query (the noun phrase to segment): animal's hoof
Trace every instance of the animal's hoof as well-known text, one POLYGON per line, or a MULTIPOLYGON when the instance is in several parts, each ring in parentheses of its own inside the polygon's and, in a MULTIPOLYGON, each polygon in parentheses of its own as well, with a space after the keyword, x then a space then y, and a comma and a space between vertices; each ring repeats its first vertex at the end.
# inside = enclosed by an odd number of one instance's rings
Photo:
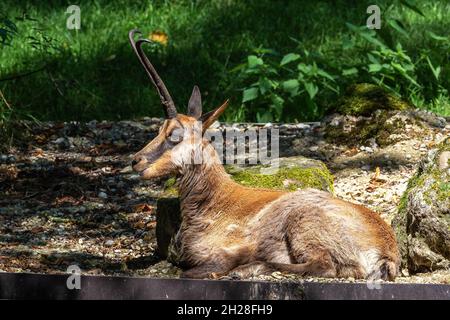
POLYGON ((241 274, 237 272, 233 272, 229 274, 228 273, 228 277, 232 280, 242 280, 242 278, 243 278, 241 274))

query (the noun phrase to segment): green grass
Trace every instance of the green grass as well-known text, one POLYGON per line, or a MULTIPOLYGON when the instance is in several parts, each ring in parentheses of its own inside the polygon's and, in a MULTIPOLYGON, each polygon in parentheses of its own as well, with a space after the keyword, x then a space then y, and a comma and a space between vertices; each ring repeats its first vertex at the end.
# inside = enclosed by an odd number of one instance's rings
MULTIPOLYGON (((128 44, 127 34, 130 29, 138 27, 147 34, 156 30, 164 31, 169 37, 169 46, 148 51, 152 61, 167 85, 179 108, 183 110, 194 84, 198 84, 203 92, 205 109, 211 109, 227 98, 231 98, 232 109, 228 115, 229 120, 241 103, 243 86, 236 80, 236 73, 229 72, 257 48, 270 48, 282 54, 297 50, 299 40, 304 48, 327 58, 327 63, 339 71, 363 58, 343 49, 343 42, 351 33, 345 24, 364 25, 367 18, 366 7, 374 1, 276 1, 260 0, 240 1, 236 0, 194 1, 132 1, 118 0, 76 1, 81 9, 81 31, 66 30, 66 9, 73 1, 28 1, 2 0, 0 12, 17 23, 18 31, 10 46, 0 47, 0 79, 12 77, 37 70, 37 72, 11 81, 0 81, 0 89, 11 106, 21 115, 30 115, 42 120, 128 119, 144 116, 162 116, 161 108, 156 94, 128 44), (37 38, 44 46, 32 48, 29 36, 37 38), (24 13, 37 20, 14 20, 24 13)), ((433 40, 427 34, 428 30, 446 37, 450 28, 449 1, 415 1, 426 17, 398 5, 391 10, 391 15, 401 21, 409 33, 408 37, 401 34, 395 36, 412 58, 419 59, 425 48, 433 62, 439 61, 444 93, 436 97, 436 88, 426 88, 413 97, 407 97, 420 106, 450 117, 448 96, 450 73, 450 42, 433 40)), ((384 8, 387 2, 378 2, 384 8)))

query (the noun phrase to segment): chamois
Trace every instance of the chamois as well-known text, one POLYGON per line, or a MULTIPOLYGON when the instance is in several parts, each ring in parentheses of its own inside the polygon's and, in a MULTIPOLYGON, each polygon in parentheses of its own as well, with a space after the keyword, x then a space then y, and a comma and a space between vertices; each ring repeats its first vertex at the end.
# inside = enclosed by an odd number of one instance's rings
POLYGON ((278 271, 293 273, 305 276, 330 277, 352 277, 356 278, 393 280, 398 272, 400 261, 396 240, 392 229, 374 212, 359 205, 341 200, 326 192, 310 189, 291 192, 251 188, 242 186, 233 181, 225 171, 214 148, 203 135, 210 125, 215 122, 227 107, 227 101, 215 110, 202 115, 201 94, 196 85, 189 100, 187 115, 179 114, 166 87, 142 49, 142 44, 150 40, 140 38, 135 42, 136 29, 129 32, 129 39, 133 49, 158 92, 164 109, 166 118, 157 136, 133 157, 132 167, 144 179, 160 178, 172 174, 178 174, 182 221, 177 237, 182 263, 186 268, 181 277, 194 278, 215 278, 228 275, 246 277, 278 271), (202 161, 191 161, 200 154, 202 161))

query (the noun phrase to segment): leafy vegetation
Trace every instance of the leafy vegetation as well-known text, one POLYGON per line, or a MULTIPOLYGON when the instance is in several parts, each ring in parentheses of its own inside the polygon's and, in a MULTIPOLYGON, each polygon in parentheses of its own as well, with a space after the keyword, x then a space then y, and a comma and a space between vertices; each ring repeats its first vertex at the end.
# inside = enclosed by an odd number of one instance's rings
POLYGON ((417 106, 450 116, 449 94, 450 82, 450 40, 448 33, 450 22, 448 1, 380 1, 382 25, 380 30, 369 30, 365 25, 368 16, 366 10, 371 1, 320 1, 288 1, 276 2, 265 0, 170 1, 80 0, 81 16, 81 30, 67 30, 66 25, 68 1, 58 0, 44 2, 3 0, 0 18, 0 41, 8 45, 0 46, 0 89, 5 98, 0 100, 1 117, 12 108, 18 117, 32 116, 44 120, 119 119, 162 115, 157 96, 128 45, 127 33, 130 29, 138 27, 158 44, 145 48, 181 109, 185 104, 195 83, 202 89, 206 109, 210 109, 231 96, 231 107, 226 116, 227 120, 268 121, 292 121, 315 120, 323 115, 350 84, 361 82, 377 84, 417 106))
MULTIPOLYGON (((384 12, 385 27, 379 31, 368 29, 365 25, 360 27, 348 22, 345 23, 349 33, 344 35, 341 47, 342 53, 357 58, 339 65, 336 56, 327 57, 321 53, 308 50, 302 42, 292 39, 299 44, 295 51, 281 56, 271 50, 256 50, 257 55, 248 55, 248 61, 235 69, 240 71, 239 79, 244 85, 242 105, 237 115, 243 119, 242 114, 248 115, 258 121, 305 120, 313 120, 322 116, 331 105, 326 102, 334 101, 349 84, 356 82, 366 82, 378 85, 399 97, 403 97, 418 107, 427 107, 436 112, 446 115, 450 114, 448 102, 450 82, 441 73, 444 65, 448 74, 449 54, 444 52, 450 46, 450 38, 437 35, 432 30, 424 34, 422 41, 429 43, 430 47, 411 48, 411 55, 402 44, 411 41, 412 37, 404 25, 396 16, 395 6, 390 4, 384 12)), ((396 5, 405 7, 421 17, 425 16, 421 10, 405 1, 399 1, 396 5)), ((382 97, 374 97, 374 101, 382 97)))

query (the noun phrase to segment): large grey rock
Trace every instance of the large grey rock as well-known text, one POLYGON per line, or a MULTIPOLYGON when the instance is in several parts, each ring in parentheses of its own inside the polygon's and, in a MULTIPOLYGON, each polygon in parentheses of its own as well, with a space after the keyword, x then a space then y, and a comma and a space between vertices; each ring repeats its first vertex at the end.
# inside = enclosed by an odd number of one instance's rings
MULTIPOLYGON (((307 188, 314 188, 330 192, 333 192, 333 177, 325 165, 320 161, 299 156, 296 157, 280 158, 278 170, 273 170, 269 167, 260 165, 247 167, 243 167, 235 165, 229 165, 225 167, 227 171, 235 181, 246 186, 286 190, 293 190, 307 188)), ((162 258, 166 258, 172 263, 177 264, 178 260, 178 253, 175 244, 175 236, 181 223, 180 204, 176 195, 175 180, 171 179, 166 185, 166 192, 169 196, 165 198, 161 198, 157 201, 156 220, 157 218, 156 232, 158 248, 158 253, 162 258)))
POLYGON ((436 270, 450 267, 450 141, 448 137, 437 149, 429 153, 427 157, 421 162, 418 171, 408 184, 408 188, 402 198, 397 215, 394 219, 393 223, 402 256, 402 263, 411 273, 436 270))

